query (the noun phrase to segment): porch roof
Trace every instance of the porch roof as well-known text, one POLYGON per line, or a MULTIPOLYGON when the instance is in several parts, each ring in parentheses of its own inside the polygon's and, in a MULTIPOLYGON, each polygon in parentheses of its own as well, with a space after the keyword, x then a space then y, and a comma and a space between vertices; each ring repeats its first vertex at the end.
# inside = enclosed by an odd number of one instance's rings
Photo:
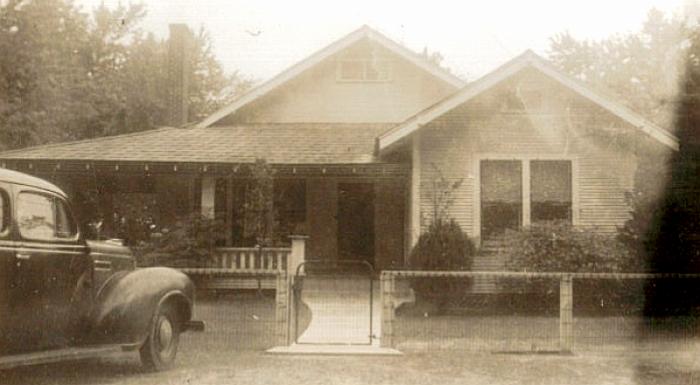
POLYGON ((251 124, 231 126, 196 128, 176 128, 168 127, 129 134, 78 141, 38 146, 0 153, 0 160, 42 160, 67 161, 174 163, 252 163, 257 158, 264 158, 270 164, 366 164, 375 162, 375 139, 394 124, 285 123, 281 124, 251 124))

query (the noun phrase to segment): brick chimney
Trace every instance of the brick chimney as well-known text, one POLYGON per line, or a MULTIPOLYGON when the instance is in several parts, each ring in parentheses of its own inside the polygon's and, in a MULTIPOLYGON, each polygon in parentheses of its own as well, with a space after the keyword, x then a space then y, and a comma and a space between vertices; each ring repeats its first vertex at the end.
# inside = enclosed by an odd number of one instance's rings
POLYGON ((189 28, 184 24, 170 24, 169 28, 170 32, 168 51, 168 99, 167 124, 171 126, 178 127, 185 125, 188 121, 188 105, 187 100, 189 85, 189 78, 191 62, 190 56, 192 51, 193 39, 189 28))

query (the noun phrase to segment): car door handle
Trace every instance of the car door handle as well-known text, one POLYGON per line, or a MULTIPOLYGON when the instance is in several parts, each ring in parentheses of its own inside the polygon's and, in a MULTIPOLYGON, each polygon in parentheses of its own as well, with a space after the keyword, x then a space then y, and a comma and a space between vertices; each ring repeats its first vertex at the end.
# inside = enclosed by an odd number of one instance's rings
POLYGON ((111 261, 101 260, 96 260, 95 259, 94 264, 95 269, 100 270, 110 270, 112 267, 112 263, 111 261))
POLYGON ((29 254, 20 253, 16 253, 16 258, 20 260, 27 260, 31 259, 31 255, 29 254))

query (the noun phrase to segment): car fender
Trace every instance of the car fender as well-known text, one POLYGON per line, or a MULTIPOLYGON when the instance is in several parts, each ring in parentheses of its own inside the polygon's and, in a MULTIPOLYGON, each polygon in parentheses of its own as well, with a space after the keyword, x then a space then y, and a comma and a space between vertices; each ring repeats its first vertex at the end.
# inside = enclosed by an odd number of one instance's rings
POLYGON ((176 270, 162 267, 154 267, 120 272, 111 277, 100 290, 96 297, 92 323, 93 339, 99 343, 115 343, 140 345, 148 335, 152 321, 159 307, 165 304, 175 306, 180 317, 180 322, 183 326, 191 319, 194 300, 194 285, 186 275, 176 270))

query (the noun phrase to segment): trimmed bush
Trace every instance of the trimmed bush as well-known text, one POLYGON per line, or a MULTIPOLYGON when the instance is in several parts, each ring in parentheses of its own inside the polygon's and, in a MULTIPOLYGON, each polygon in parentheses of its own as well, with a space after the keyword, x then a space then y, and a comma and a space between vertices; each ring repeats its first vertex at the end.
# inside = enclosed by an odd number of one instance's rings
POLYGON ((565 222, 545 222, 536 224, 518 231, 510 231, 505 234, 505 241, 506 265, 509 270, 518 271, 561 272, 627 272, 636 270, 636 262, 626 246, 613 237, 587 230, 576 228, 565 222))
POLYGON ((475 247, 473 243, 455 220, 445 220, 439 219, 432 222, 427 231, 420 236, 410 255, 410 267, 414 269, 425 270, 470 270, 475 252, 475 247))
MULTIPOLYGON (((507 270, 515 271, 542 272, 589 272, 593 273, 614 272, 629 272, 640 271, 639 261, 630 251, 628 247, 613 236, 609 236, 588 230, 576 228, 567 223, 557 222, 546 222, 516 231, 506 232, 504 250, 507 270)), ((574 281, 574 301, 577 311, 589 314, 604 314, 609 311, 623 311, 627 313, 640 309, 639 299, 643 298, 638 281, 630 280, 587 279, 574 281)), ((513 292, 527 293, 524 299, 538 302, 537 296, 533 294, 557 296, 559 282, 551 279, 530 279, 524 282, 519 280, 511 280, 504 282, 513 292)))
MULTIPOLYGON (((475 252, 475 246, 466 234, 454 220, 436 219, 429 227, 427 231, 420 236, 410 255, 410 268, 420 270, 470 270, 475 252)), ((418 297, 431 302, 441 311, 449 304, 461 301, 469 286, 469 281, 464 279, 427 279, 414 279, 412 286, 418 297)))

